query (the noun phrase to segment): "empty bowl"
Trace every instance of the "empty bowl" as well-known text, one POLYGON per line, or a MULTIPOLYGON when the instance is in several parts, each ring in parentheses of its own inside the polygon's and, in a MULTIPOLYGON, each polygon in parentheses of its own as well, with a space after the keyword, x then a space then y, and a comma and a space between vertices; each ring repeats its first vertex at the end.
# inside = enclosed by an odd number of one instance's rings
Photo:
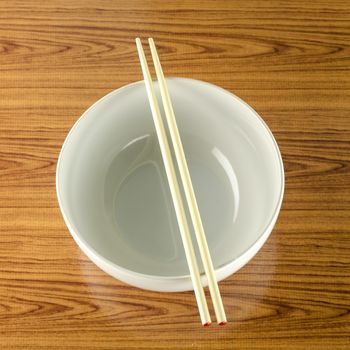
MULTIPOLYGON (((58 160, 56 183, 59 204, 65 221, 71 234, 79 246, 92 261, 107 273, 131 285, 146 289, 160 291, 183 291, 192 289, 192 285, 157 139, 144 83, 140 81, 113 91, 91 106, 74 125, 64 143, 58 160)), ((264 122, 252 108, 236 96, 214 85, 200 81, 182 78, 171 78, 167 81, 211 254, 217 277, 219 281, 234 273, 251 259, 266 241, 276 221, 282 202, 284 187, 284 173, 280 152, 272 134, 264 122)), ((207 284, 200 261, 203 285, 207 284)), ((160 96, 158 86, 155 81, 156 94, 160 96)), ((198 258, 198 246, 194 243, 198 258)))

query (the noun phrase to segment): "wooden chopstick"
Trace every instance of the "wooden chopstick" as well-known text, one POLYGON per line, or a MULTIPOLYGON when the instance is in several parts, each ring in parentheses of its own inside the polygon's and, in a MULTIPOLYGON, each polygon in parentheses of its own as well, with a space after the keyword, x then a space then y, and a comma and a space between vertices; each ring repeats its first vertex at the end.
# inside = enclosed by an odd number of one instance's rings
POLYGON ((177 163, 184 190, 198 245, 206 276, 207 276, 209 288, 212 299, 217 321, 221 325, 225 325, 227 321, 217 281, 204 230, 199 210, 190 175, 178 128, 168 89, 161 65, 153 39, 149 38, 149 43, 159 85, 164 108, 177 163))
POLYGON ((211 324, 211 320, 202 284, 201 283, 200 275, 195 253, 193 246, 183 203, 177 178, 174 166, 166 133, 162 119, 156 95, 155 94, 151 77, 143 49, 141 41, 138 37, 136 43, 140 61, 153 118, 164 164, 169 184, 171 194, 181 235, 187 261, 200 315, 201 321, 204 326, 208 326, 211 324))

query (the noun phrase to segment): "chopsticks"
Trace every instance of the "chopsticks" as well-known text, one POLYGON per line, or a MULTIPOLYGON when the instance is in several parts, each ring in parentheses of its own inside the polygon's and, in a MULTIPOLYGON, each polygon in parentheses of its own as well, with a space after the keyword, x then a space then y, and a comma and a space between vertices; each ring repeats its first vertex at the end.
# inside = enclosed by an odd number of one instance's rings
MULTIPOLYGON (((206 239, 202 222, 184 152, 173 109, 168 89, 153 39, 149 38, 149 43, 158 81, 164 108, 177 163, 187 202, 206 276, 207 276, 210 293, 212 299, 218 325, 225 325, 227 321, 211 257, 206 239)), ((199 271, 186 216, 183 203, 166 133, 163 122, 148 66, 142 46, 141 40, 137 38, 136 43, 149 101, 164 164, 179 227, 184 247, 186 257, 202 323, 205 326, 209 326, 211 322, 210 316, 202 285, 199 271)))

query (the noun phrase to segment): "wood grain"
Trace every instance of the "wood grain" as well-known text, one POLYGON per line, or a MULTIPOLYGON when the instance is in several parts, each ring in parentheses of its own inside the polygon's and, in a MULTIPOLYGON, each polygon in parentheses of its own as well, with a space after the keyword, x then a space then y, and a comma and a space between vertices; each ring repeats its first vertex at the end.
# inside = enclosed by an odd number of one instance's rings
POLYGON ((56 0, 46 1, 0 1, 0 341, 0 349, 343 349, 348 349, 350 342, 350 8, 349 1, 178 1, 142 1, 56 0), (134 41, 135 36, 153 36, 157 41, 164 70, 168 75, 185 76, 212 82, 232 91, 252 105, 263 117, 273 131, 280 146, 286 169, 286 193, 280 217, 268 242, 252 261, 237 273, 221 283, 223 297, 230 321, 227 327, 203 329, 199 326, 195 300, 192 293, 154 293, 130 287, 104 274, 81 253, 68 233, 58 209, 55 192, 55 169, 60 146, 73 123, 88 106, 111 90, 141 78, 134 41))

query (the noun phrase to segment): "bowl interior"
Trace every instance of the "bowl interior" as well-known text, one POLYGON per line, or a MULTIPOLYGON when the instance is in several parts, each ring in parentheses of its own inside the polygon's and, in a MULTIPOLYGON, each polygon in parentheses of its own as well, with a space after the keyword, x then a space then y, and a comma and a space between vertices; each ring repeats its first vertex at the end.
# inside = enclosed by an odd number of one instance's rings
MULTIPOLYGON (((169 189, 144 85, 140 82, 115 91, 93 105, 73 127, 63 147, 58 168, 57 182, 61 208, 75 233, 88 246, 105 258, 122 267, 140 273, 156 276, 181 276, 189 274, 169 189)), ((183 78, 171 78, 168 82, 175 112, 214 265, 218 267, 228 263, 240 256, 260 237, 272 219, 278 206, 282 187, 281 164, 277 147, 269 130, 252 109, 233 95, 211 84, 183 78)))

